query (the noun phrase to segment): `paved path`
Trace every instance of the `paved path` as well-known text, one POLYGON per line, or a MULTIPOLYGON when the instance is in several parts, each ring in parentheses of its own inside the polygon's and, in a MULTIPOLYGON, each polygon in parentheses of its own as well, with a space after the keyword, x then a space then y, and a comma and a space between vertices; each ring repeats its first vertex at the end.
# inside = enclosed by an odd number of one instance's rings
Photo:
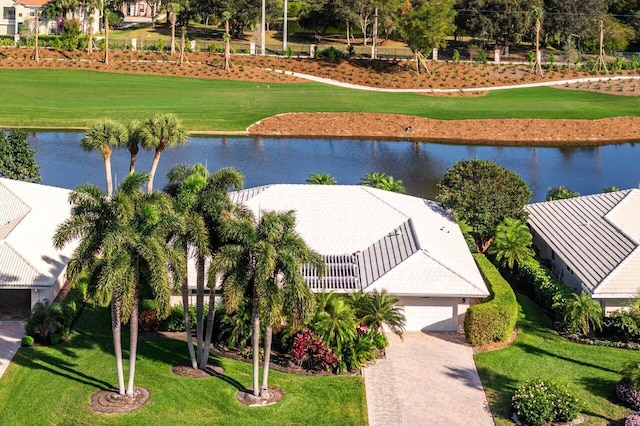
POLYGON ((605 82, 621 80, 638 80, 640 77, 636 76, 615 76, 593 77, 540 82, 536 83, 519 84, 500 86, 494 86, 454 89, 399 89, 372 87, 353 84, 307 74, 283 70, 273 69, 267 69, 277 73, 305 79, 311 81, 323 83, 340 87, 368 91, 398 93, 447 93, 470 92, 477 92, 516 89, 536 87, 553 86, 591 82, 605 82))
POLYGON ((19 348, 21 343, 21 340, 24 335, 24 322, 18 321, 0 321, 0 379, 8 367, 11 360, 19 348))
POLYGON ((465 345, 463 336, 453 333, 405 333, 403 342, 396 335, 388 335, 389 341, 386 359, 377 361, 375 365, 365 368, 364 373, 369 419, 369 426, 392 426, 429 425, 465 426, 471 424, 475 426, 494 425, 483 388, 474 361, 471 347, 465 345))

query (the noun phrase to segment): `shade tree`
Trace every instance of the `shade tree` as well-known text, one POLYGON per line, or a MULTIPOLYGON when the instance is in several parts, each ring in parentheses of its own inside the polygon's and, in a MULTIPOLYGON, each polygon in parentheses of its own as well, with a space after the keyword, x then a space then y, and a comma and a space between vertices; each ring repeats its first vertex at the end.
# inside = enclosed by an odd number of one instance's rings
POLYGON ((39 167, 35 160, 35 152, 31 147, 27 141, 28 133, 22 130, 14 129, 6 133, 0 130, 0 177, 11 179, 37 183, 41 182, 41 177, 39 173, 39 167))

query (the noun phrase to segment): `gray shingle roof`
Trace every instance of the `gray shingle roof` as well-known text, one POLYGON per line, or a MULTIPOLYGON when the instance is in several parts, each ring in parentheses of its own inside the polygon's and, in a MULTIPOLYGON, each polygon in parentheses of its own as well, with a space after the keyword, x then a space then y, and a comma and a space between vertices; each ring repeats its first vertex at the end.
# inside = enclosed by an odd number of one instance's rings
MULTIPOLYGON (((620 271, 619 266, 637 250, 639 244, 631 237, 638 234, 637 228, 640 224, 638 220, 639 212, 636 207, 640 194, 640 190, 634 189, 579 197, 571 199, 537 203, 526 206, 529 216, 529 225, 569 266, 592 295, 609 293, 613 290, 607 283, 616 283, 616 274, 620 271)), ((615 292, 630 293, 637 292, 638 281, 631 281, 621 287, 619 281, 615 292)), ((640 262, 637 267, 640 273, 640 262)))

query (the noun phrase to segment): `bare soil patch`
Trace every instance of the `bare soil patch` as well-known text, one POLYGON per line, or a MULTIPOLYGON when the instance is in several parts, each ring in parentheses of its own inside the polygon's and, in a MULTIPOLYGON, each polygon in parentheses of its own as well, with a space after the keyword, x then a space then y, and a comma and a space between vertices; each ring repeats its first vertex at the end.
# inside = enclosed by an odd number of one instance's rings
POLYGON ((207 364, 206 370, 194 369, 188 360, 182 363, 172 367, 172 372, 177 375, 182 377, 193 378, 208 378, 208 377, 224 375, 225 372, 223 367, 211 364, 207 364))
POLYGON ((513 146, 521 145, 534 146, 597 146, 638 140, 637 130, 640 126, 640 117, 621 117, 593 120, 504 119, 460 120, 438 120, 420 117, 391 114, 363 113, 294 113, 275 116, 256 123, 248 129, 249 134, 264 136, 369 138, 394 138, 400 140, 424 140, 454 143, 468 143, 513 146))

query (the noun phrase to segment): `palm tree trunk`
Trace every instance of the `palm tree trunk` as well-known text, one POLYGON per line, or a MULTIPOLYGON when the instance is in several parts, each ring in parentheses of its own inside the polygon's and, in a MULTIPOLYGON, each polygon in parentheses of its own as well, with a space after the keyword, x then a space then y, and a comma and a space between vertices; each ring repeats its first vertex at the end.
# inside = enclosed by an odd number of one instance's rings
POLYGON ((186 333, 187 342, 190 359, 192 368, 195 369, 197 368, 197 361, 194 349, 192 337, 191 317, 189 312, 188 293, 188 283, 187 279, 185 279, 182 286, 182 298, 184 313, 184 318, 186 333))
POLYGON ((88 48, 89 60, 91 60, 91 56, 93 51, 93 22, 94 22, 92 18, 90 18, 89 21, 89 25, 87 29, 88 33, 88 48))
POLYGON ((180 67, 184 64, 185 56, 185 51, 186 45, 185 47, 186 41, 186 26, 182 24, 181 29, 181 43, 179 60, 178 63, 180 67))
POLYGON ((269 398, 268 389, 268 381, 270 362, 271 351, 272 337, 273 330, 271 325, 267 325, 265 329, 264 347, 265 351, 265 356, 263 364, 263 376, 262 385, 260 391, 260 398, 269 398))
POLYGON ((118 383, 118 392, 121 396, 125 394, 125 390, 122 355, 121 332, 120 310, 114 294, 111 304, 112 330, 114 347, 114 351, 116 359, 116 364, 118 383))
POLYGON ((204 317, 203 313, 204 309, 204 258, 198 253, 197 264, 197 273, 196 282, 197 286, 196 301, 196 323, 197 351, 197 356, 198 364, 202 366, 202 361, 204 349, 204 332, 203 328, 204 324, 204 317))
POLYGON ((210 288, 209 299, 209 311, 207 317, 207 325, 205 335, 204 343, 203 352, 199 368, 202 370, 206 370, 210 352, 210 348, 212 337, 213 327, 215 315, 215 286, 212 288, 210 288))
POLYGON ((104 63, 107 64, 109 63, 109 23, 108 16, 105 12, 104 18, 105 32, 105 50, 104 63))
POLYGON ((103 156, 105 166, 107 197, 111 198, 113 193, 113 189, 112 172, 110 159, 111 151, 109 147, 107 147, 105 152, 106 152, 103 156))
POLYGON ((153 161, 151 167, 149 175, 149 179, 147 189, 150 195, 153 191, 153 182, 155 174, 159 161, 162 151, 162 149, 156 149, 153 161))
POLYGON ((254 285, 252 301, 252 330, 253 370, 253 395, 257 397, 259 394, 259 352, 260 330, 259 305, 259 297, 254 285))
POLYGON ((135 171, 135 165, 137 157, 137 153, 139 152, 139 149, 137 145, 136 145, 129 148, 130 152, 130 164, 129 175, 133 174, 135 171))
POLYGON ((138 285, 136 284, 133 297, 134 299, 131 310, 131 314, 129 322, 130 331, 129 366, 129 375, 127 391, 128 396, 134 396, 134 381, 136 361, 137 352, 138 330, 138 285))
POLYGON ((35 36, 34 45, 35 43, 34 50, 34 61, 39 64, 39 42, 38 38, 39 32, 39 13, 37 9, 35 12, 35 36))
POLYGON ((224 34, 225 42, 224 63, 224 67, 225 71, 230 72, 230 41, 229 26, 229 22, 228 18, 225 22, 225 36, 224 34))
POLYGON ((171 15, 171 47, 170 52, 171 56, 175 56, 175 33, 176 19, 175 15, 171 15))

